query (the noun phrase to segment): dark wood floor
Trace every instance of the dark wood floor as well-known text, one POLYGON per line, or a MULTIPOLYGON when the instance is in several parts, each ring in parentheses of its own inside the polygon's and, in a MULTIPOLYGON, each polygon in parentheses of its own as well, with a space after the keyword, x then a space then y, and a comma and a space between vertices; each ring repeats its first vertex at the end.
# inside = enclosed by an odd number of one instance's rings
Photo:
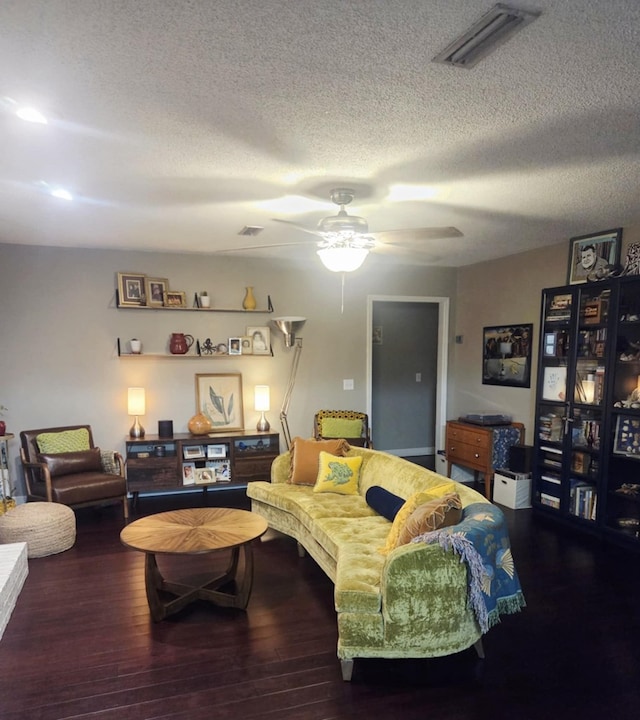
MULTIPOLYGON (((480 664, 472 650, 450 658, 397 661, 356 660, 353 683, 343 683, 335 654, 336 630, 331 584, 310 558, 298 558, 294 543, 283 538, 255 544, 255 588, 247 612, 196 605, 157 625, 150 622, 144 591, 142 554, 125 549, 118 540, 122 522, 117 508, 79 512, 77 545, 63 554, 29 561, 30 573, 0 645, 0 719, 5 720, 133 720, 171 718, 188 720, 215 719, 311 720, 349 718, 457 720, 588 719, 626 720, 640 716, 640 558, 564 534, 554 527, 533 521, 529 510, 505 511, 509 518, 513 551, 528 605, 521 614, 506 617, 484 637, 487 659, 480 664)), ((198 502, 199 496, 177 502, 143 500, 138 512, 142 514, 198 502)), ((246 506, 244 498, 216 495, 223 505, 246 506)))

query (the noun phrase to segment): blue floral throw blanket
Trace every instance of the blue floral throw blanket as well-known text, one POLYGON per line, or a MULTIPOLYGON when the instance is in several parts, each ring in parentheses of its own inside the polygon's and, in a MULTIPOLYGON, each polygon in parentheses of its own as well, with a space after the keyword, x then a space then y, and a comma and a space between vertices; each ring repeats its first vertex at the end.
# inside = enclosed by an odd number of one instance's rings
POLYGON ((453 550, 468 567, 469 598, 482 632, 486 633, 491 627, 500 621, 500 615, 518 612, 526 605, 512 557, 504 513, 496 506, 486 503, 476 503, 465 507, 460 524, 416 536, 412 542, 437 543, 446 550, 453 550))

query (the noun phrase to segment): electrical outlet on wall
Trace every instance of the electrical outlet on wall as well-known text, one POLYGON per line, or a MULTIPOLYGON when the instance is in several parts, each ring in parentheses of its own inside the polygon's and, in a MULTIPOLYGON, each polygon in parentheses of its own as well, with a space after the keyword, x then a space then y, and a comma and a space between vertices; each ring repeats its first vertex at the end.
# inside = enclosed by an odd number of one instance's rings
POLYGON ((343 390, 353 390, 354 388, 354 380, 352 379, 343 379, 343 390))

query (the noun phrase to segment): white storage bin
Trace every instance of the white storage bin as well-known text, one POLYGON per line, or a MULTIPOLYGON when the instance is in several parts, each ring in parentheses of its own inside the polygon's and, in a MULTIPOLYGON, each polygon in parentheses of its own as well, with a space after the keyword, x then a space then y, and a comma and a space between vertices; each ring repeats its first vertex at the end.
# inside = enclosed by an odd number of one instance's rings
POLYGON ((531 477, 527 474, 520 474, 503 470, 499 470, 494 474, 493 493, 493 502, 514 509, 522 509, 531 507, 531 477))

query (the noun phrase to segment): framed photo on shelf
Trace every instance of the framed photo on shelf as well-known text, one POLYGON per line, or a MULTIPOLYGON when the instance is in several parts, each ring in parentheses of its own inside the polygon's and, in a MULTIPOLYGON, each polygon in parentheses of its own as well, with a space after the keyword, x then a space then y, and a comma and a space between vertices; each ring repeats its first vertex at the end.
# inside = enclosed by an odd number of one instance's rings
POLYGON ((191 485, 195 484, 196 478, 195 472, 196 470, 195 463, 191 462, 187 462, 182 464, 183 485, 191 485))
POLYGON ((241 342, 241 351, 242 355, 249 355, 253 354, 253 342, 250 336, 247 335, 240 338, 241 342))
POLYGON ((174 291, 166 290, 164 294, 164 306, 169 307, 175 307, 186 308, 186 295, 184 291, 174 291))
POLYGON ((542 400, 564 401, 566 397, 566 388, 567 366, 549 366, 544 368, 542 395, 542 400))
POLYGON ((168 288, 168 280, 165 278, 153 278, 145 277, 145 287, 146 305, 153 307, 160 307, 164 305, 164 295, 168 288))
POLYGON ((212 432, 218 432, 240 430, 244 429, 242 385, 242 375, 238 373, 228 373, 224 374, 195 374, 196 402, 196 412, 201 412, 209 419, 212 425, 212 432))
POLYGON ((227 446, 224 444, 216 445, 208 444, 207 447, 207 458, 225 458, 227 454, 227 446))
POLYGON ((483 332, 483 384, 530 388, 530 382, 533 324, 519 324, 521 325, 484 327, 483 332))
POLYGON ((228 352, 229 355, 242 355, 241 339, 240 337, 229 337, 228 352))
POLYGON ((145 305, 145 275, 137 273, 118 272, 118 307, 128 306, 132 307, 145 305))
POLYGON ((195 470, 195 484, 199 485, 208 484, 215 482, 215 475, 213 469, 209 467, 200 468, 196 467, 195 470))
POLYGON ((184 459, 193 459, 204 458, 205 456, 204 450, 203 446, 183 446, 183 455, 184 459))
POLYGON ((604 279, 609 276, 610 272, 619 265, 620 260, 622 233, 622 227, 591 234, 571 238, 570 243, 568 274, 567 284, 577 284, 604 279))
POLYGON ((248 326, 246 329, 246 335, 250 337, 252 341, 252 353, 255 355, 271 355, 270 328, 266 326, 248 326))

